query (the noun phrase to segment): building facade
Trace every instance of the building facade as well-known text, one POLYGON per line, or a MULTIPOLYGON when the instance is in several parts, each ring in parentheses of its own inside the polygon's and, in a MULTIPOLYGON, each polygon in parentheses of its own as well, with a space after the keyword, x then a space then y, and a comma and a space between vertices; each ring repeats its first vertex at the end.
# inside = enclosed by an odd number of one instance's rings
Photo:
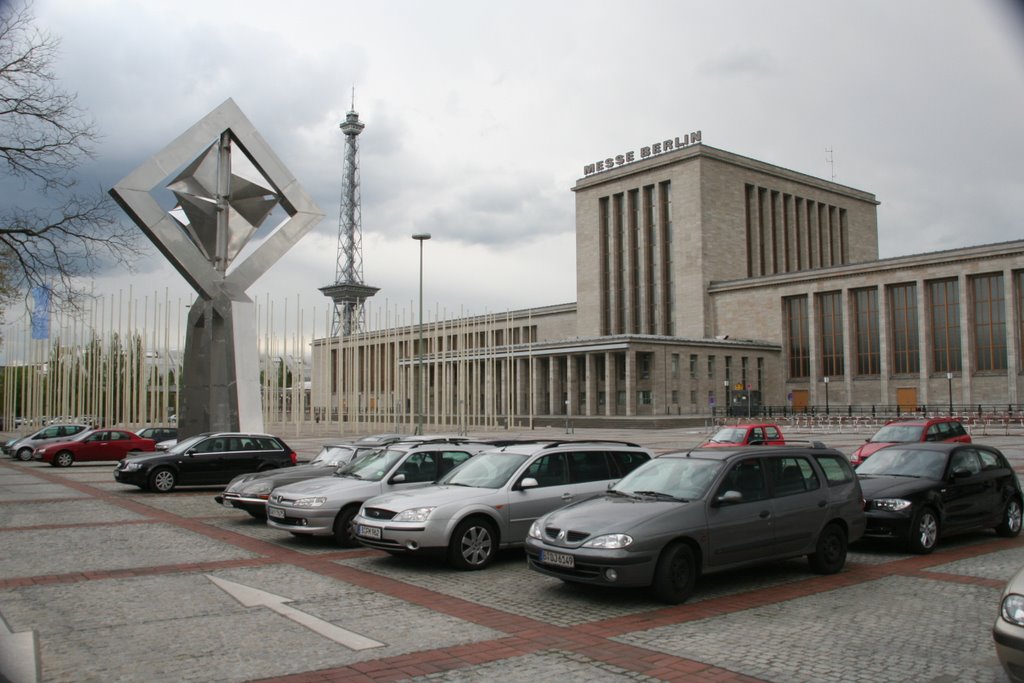
POLYGON ((536 420, 629 418, 790 411, 912 410, 927 403, 963 409, 978 404, 1017 410, 1021 387, 1021 310, 1024 305, 1024 241, 878 260, 877 204, 875 195, 701 144, 699 132, 588 165, 576 185, 577 303, 436 321, 423 325, 393 325, 349 336, 314 341, 311 404, 325 415, 384 422, 463 426, 531 423, 536 420))

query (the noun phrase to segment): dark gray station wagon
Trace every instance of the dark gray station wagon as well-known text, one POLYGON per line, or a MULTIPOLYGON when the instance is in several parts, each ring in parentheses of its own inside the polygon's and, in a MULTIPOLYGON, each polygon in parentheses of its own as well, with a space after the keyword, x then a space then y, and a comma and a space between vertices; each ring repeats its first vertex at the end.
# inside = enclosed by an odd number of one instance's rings
POLYGON ((814 571, 826 574, 839 572, 846 563, 847 544, 862 537, 866 524, 860 485, 844 454, 814 443, 814 447, 748 447, 737 450, 709 449, 663 455, 634 470, 604 495, 567 506, 543 516, 533 523, 526 541, 529 568, 566 581, 611 586, 650 586, 657 598, 670 603, 681 603, 690 595, 699 575, 749 564, 806 555, 814 571))

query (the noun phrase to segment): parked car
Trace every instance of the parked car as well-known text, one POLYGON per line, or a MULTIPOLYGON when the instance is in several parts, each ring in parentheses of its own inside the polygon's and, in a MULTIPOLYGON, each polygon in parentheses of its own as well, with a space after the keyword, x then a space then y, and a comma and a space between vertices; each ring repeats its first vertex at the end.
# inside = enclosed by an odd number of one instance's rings
POLYGON ((722 447, 731 448, 749 445, 784 445, 785 441, 781 429, 775 424, 743 424, 729 427, 722 427, 712 436, 699 447, 703 448, 722 447))
POLYGON ((491 443, 470 441, 463 439, 438 438, 434 439, 395 442, 338 469, 334 474, 280 487, 273 490, 267 506, 267 526, 301 536, 332 536, 339 545, 346 547, 356 545, 350 523, 364 501, 387 491, 425 486, 433 482, 478 453, 492 447, 491 443))
POLYGON ((700 575, 742 566, 806 555, 813 572, 835 574, 845 566, 848 543, 859 539, 866 528, 860 486, 845 454, 816 444, 773 448, 708 449, 665 454, 633 471, 604 495, 570 505, 543 516, 531 525, 526 543, 528 568, 564 581, 605 586, 650 587, 656 598, 669 603, 681 603, 689 597, 700 575))
POLYGON ((279 438, 270 435, 233 432, 203 433, 187 438, 165 451, 157 451, 151 454, 126 457, 116 467, 114 473, 116 481, 161 493, 171 492, 177 485, 224 485, 239 474, 295 466, 297 459, 296 453, 279 438))
POLYGON ((1020 533, 1022 521, 1022 495, 1017 476, 1002 453, 993 447, 953 442, 895 444, 878 451, 856 468, 864 494, 867 525, 865 536, 895 539, 906 544, 909 551, 920 554, 931 553, 940 538, 963 532, 993 527, 1001 536, 1014 537, 1020 533))
POLYGON ((155 451, 155 441, 149 438, 142 438, 128 430, 100 429, 82 431, 69 440, 49 443, 39 446, 34 450, 33 458, 48 463, 52 466, 69 467, 75 462, 86 462, 120 460, 128 455, 145 452, 155 451))
POLYGON ((151 439, 158 443, 170 440, 177 440, 179 430, 175 427, 147 427, 135 432, 141 437, 151 439))
POLYGON ((961 422, 954 418, 932 418, 928 419, 908 419, 890 421, 851 454, 851 463, 856 467, 881 448, 897 443, 922 442, 942 442, 946 441, 970 443, 971 437, 961 422))
POLYGON ((481 453, 432 485, 418 490, 393 492, 367 500, 353 522, 356 539, 364 545, 397 554, 445 554, 450 564, 461 570, 482 570, 492 562, 499 547, 521 546, 533 521, 541 515, 571 502, 601 494, 610 484, 652 458, 651 452, 634 444, 605 441, 553 441, 511 445, 481 453))
POLYGON ((335 471, 358 458, 383 447, 376 445, 358 445, 354 443, 335 443, 323 445, 317 456, 308 463, 289 468, 237 475, 228 485, 224 492, 214 497, 217 504, 242 510, 256 518, 265 519, 267 501, 273 489, 282 486, 324 476, 330 472, 335 471))
POLYGON ((993 635, 997 657, 1009 679, 1015 683, 1024 683, 1024 567, 1013 576, 1003 590, 998 613, 993 629, 993 635))
POLYGON ((4 451, 21 461, 31 461, 35 448, 44 444, 58 441, 62 441, 91 428, 85 424, 61 424, 46 426, 27 436, 9 441, 3 445, 4 451))

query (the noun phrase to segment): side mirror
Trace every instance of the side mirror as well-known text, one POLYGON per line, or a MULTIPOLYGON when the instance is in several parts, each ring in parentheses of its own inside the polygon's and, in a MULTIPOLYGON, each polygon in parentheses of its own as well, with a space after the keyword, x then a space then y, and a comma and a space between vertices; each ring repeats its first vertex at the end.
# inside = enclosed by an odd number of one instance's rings
POLYGON ((406 476, 403 472, 395 475, 390 479, 390 483, 396 484, 398 483, 402 483, 406 481, 406 476))
POLYGON ((960 479, 965 478, 971 476, 971 471, 965 467, 957 467, 952 470, 951 475, 951 479, 960 479))
POLYGON ((713 506, 718 507, 739 503, 743 501, 743 495, 739 491, 731 490, 713 499, 713 506))
POLYGON ((192 457, 196 454, 196 450, 193 448, 187 450, 184 454, 187 457, 192 457))
POLYGON ((520 481, 518 488, 522 490, 538 487, 538 482, 535 478, 531 477, 526 477, 520 481))

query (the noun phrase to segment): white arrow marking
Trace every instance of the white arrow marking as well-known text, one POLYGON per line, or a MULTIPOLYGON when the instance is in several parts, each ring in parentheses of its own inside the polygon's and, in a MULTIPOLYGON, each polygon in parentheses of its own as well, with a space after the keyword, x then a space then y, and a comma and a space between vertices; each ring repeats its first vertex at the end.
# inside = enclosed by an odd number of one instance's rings
POLYGON ((286 605, 291 599, 238 583, 206 575, 208 579, 234 598, 245 607, 266 607, 325 637, 353 650, 361 650, 385 646, 384 643, 373 640, 286 605))
POLYGON ((0 614, 0 680, 6 680, 12 683, 39 683, 41 666, 36 633, 32 631, 13 633, 4 619, 0 614))

